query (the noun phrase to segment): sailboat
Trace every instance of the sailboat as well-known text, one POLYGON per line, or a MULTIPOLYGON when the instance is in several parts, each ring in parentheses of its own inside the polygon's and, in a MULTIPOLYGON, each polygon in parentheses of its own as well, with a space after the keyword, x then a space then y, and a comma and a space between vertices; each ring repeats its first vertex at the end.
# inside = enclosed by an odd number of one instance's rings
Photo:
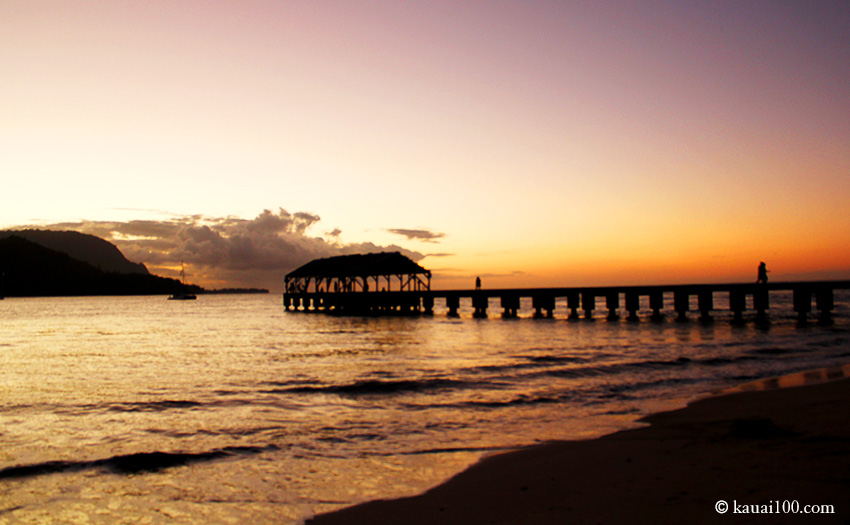
POLYGON ((185 275, 184 264, 181 260, 181 290, 175 293, 167 299, 170 300, 195 300, 197 295, 185 291, 185 275))

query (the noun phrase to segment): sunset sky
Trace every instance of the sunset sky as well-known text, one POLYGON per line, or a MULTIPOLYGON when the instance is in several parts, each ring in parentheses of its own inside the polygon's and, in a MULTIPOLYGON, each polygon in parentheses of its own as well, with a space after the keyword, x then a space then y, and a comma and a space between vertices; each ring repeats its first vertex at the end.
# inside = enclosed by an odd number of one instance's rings
POLYGON ((284 273, 313 257, 367 250, 404 249, 435 273, 435 287, 469 287, 477 274, 491 287, 754 281, 758 262, 766 261, 773 280, 850 278, 850 3, 845 0, 803 1, 413 1, 75 1, 1 0, 0 5, 0 173, 2 177, 0 227, 64 227, 94 233, 116 242, 129 258, 167 276, 184 258, 195 281, 208 286, 264 286, 280 291, 284 273))

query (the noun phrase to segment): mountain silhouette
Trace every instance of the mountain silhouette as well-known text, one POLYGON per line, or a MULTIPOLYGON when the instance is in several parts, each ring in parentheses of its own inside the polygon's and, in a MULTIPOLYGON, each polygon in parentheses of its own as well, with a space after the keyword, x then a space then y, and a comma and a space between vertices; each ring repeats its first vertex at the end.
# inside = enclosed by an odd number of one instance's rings
POLYGON ((30 230, 0 231, 0 240, 14 235, 49 249, 67 254, 72 258, 86 263, 105 272, 150 275, 144 264, 132 262, 126 259, 119 249, 111 243, 98 237, 73 231, 30 230))
MULTIPOLYGON (((196 293, 204 292, 202 288, 192 285, 183 286, 178 280, 151 275, 145 270, 144 274, 138 271, 139 265, 134 265, 136 273, 122 273, 105 271, 90 264, 72 257, 66 253, 51 249, 14 234, 0 238, 0 272, 2 276, 2 289, 0 293, 6 297, 23 296, 76 296, 99 295, 149 295, 172 294, 181 290, 196 293)), ((99 244, 83 237, 67 236, 67 238, 83 239, 84 246, 99 246, 99 255, 110 254, 111 250, 105 249, 99 244)), ((114 245, 95 237, 103 243, 109 244, 127 262, 114 245)), ((107 256, 114 258, 114 254, 107 256)))

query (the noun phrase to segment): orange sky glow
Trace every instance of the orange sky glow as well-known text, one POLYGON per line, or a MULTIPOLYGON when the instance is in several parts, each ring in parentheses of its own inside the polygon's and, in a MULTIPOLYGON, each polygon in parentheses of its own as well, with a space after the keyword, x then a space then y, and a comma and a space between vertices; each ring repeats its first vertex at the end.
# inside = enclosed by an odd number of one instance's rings
POLYGON ((766 260, 772 280, 850 279, 850 4, 844 1, 594 2, 288 2, 281 0, 245 2, 84 0, 9 0, 1 6, 0 163, 3 185, 0 228, 59 227, 95 233, 115 242, 129 258, 171 277, 185 259, 190 279, 207 286, 260 286, 280 291, 284 274, 310 258, 364 250, 401 249, 434 272, 434 287, 467 288, 478 274, 491 287, 754 281, 758 262, 766 260))

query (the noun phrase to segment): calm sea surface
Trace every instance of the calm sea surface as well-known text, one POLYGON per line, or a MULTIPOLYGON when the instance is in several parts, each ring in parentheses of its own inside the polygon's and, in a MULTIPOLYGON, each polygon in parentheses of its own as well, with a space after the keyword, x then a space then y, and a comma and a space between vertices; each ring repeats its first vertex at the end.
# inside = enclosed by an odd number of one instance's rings
POLYGON ((344 318, 283 311, 280 295, 202 296, 196 301, 166 301, 164 297, 28 299, 0 300, 0 523, 58 522, 135 523, 296 523, 314 514, 366 499, 410 495, 433 486, 491 452, 548 440, 587 438, 636 425, 637 418, 650 412, 678 407, 697 397, 748 380, 850 362, 848 296, 837 294, 834 326, 798 326, 788 305, 790 295, 771 295, 771 325, 733 326, 721 311, 713 324, 675 323, 670 312, 665 322, 565 321, 566 307, 559 303, 556 320, 500 320, 494 302, 491 319, 475 320, 467 309, 460 319, 448 319, 439 303, 434 318, 344 318))

